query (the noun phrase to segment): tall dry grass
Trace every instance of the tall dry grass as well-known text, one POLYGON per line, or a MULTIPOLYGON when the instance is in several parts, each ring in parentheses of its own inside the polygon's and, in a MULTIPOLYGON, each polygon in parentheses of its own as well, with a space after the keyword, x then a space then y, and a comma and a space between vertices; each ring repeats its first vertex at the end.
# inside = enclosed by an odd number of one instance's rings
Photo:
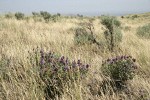
MULTIPOLYGON (((34 70, 37 69, 33 67, 28 58, 30 56, 29 52, 31 52, 38 47, 48 51, 49 50, 53 51, 75 60, 80 59, 85 62, 91 64, 90 70, 86 79, 78 83, 74 83, 72 87, 66 87, 65 92, 62 96, 60 100, 119 100, 121 99, 126 100, 131 99, 135 100, 139 99, 144 98, 143 100, 147 100, 147 98, 150 98, 150 76, 149 78, 150 72, 149 68, 150 66, 150 54, 149 56, 150 48, 150 40, 146 39, 141 39, 136 36, 136 30, 138 27, 150 22, 149 18, 143 18, 142 14, 139 18, 133 20, 126 18, 123 19, 119 18, 122 23, 123 41, 121 42, 119 50, 112 53, 106 50, 101 51, 102 47, 98 47, 94 44, 81 46, 76 46, 74 43, 74 34, 75 34, 73 30, 78 26, 80 22, 85 22, 89 20, 86 18, 82 20, 74 18, 67 18, 69 19, 64 18, 60 21, 55 23, 53 22, 46 23, 42 22, 36 22, 31 18, 27 20, 17 20, 13 18, 11 19, 7 19, 2 16, 0 18, 0 59, 6 59, 0 67, 0 100, 44 100, 44 94, 43 90, 44 84, 40 78, 38 73, 34 70), (132 92, 131 94, 127 95, 124 91, 121 93, 112 93, 112 95, 106 94, 101 96, 97 95, 97 90, 99 87, 99 83, 102 81, 103 77, 100 70, 101 65, 103 60, 116 55, 131 55, 136 58, 138 63, 140 67, 138 73, 132 81, 130 81, 129 88, 132 92), (93 87, 94 91, 91 94, 89 87, 89 83, 93 87), (127 26, 131 28, 128 31, 123 28, 127 26)), ((104 28, 100 23, 100 19, 96 18, 93 22, 94 28, 94 35, 98 41, 102 41, 104 39, 103 32, 104 28)), ((145 15, 150 16, 149 13, 145 15)))

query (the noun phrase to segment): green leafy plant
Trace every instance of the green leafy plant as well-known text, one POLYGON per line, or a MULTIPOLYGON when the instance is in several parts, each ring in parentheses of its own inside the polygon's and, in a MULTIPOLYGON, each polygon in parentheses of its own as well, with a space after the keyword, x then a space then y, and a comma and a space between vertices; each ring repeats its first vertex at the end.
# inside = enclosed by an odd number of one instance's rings
POLYGON ((32 15, 35 17, 37 17, 41 15, 37 12, 32 12, 32 15))
POLYGON ((20 20, 24 19, 25 15, 23 13, 19 12, 15 13, 15 15, 16 19, 20 20))
POLYGON ((50 18, 51 18, 51 14, 45 11, 41 11, 40 14, 43 18, 44 18, 45 22, 49 22, 50 18))
POLYGON ((77 28, 75 31, 75 38, 74 39, 76 44, 81 44, 81 45, 90 43, 93 41, 91 40, 95 40, 94 39, 93 35, 89 33, 83 28, 77 28))
POLYGON ((5 13, 5 18, 6 18, 10 19, 14 17, 15 16, 11 13, 7 13, 6 15, 5 13))
POLYGON ((121 24, 120 21, 119 21, 114 17, 107 16, 103 16, 102 19, 101 23, 105 26, 107 30, 104 32, 105 38, 108 44, 108 46, 109 50, 113 52, 115 47, 118 46, 119 43, 122 39, 122 34, 120 28, 121 24))
POLYGON ((90 23, 80 23, 80 26, 83 26, 75 29, 75 34, 74 41, 75 39, 75 44, 81 44, 79 45, 90 44, 94 43, 98 45, 100 44, 97 42, 95 37, 94 36, 94 28, 92 24, 91 25, 91 21, 90 23))
MULTIPOLYGON (((40 62, 36 64, 40 67, 39 71, 41 79, 42 79, 46 86, 45 89, 46 99, 53 99, 57 96, 61 96, 62 93, 63 95, 63 90, 65 86, 68 82, 73 82, 77 80, 82 79, 86 76, 86 74, 88 71, 89 65, 87 64, 82 64, 80 60, 76 61, 72 61, 67 58, 66 58, 63 56, 59 56, 55 54, 52 52, 47 52, 49 53, 42 51, 41 49, 39 59, 40 57, 40 62)), ((36 59, 39 57, 37 56, 35 59, 36 59)), ((37 62, 39 61, 38 59, 37 62)))
POLYGON ((137 68, 137 65, 135 64, 136 60, 137 59, 135 59, 130 56, 119 56, 111 59, 107 59, 107 60, 103 62, 102 66, 102 70, 103 74, 107 77, 107 76, 111 78, 114 82, 116 87, 119 89, 120 89, 125 86, 127 81, 133 79, 134 76, 137 68))
POLYGON ((36 12, 32 12, 33 18, 35 22, 41 22, 43 20, 40 14, 41 13, 36 12))
POLYGON ((132 19, 138 18, 138 15, 134 15, 133 14, 132 19))
POLYGON ((150 39, 150 23, 148 24, 147 24, 141 27, 138 27, 137 32, 137 34, 138 36, 143 38, 150 39))

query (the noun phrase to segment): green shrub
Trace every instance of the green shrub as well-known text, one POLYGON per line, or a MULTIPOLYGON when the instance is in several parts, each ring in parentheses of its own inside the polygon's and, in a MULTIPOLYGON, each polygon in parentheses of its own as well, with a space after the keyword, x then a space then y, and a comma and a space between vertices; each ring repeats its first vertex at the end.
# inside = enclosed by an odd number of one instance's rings
POLYGON ((48 22, 50 20, 51 16, 51 14, 45 11, 42 11, 41 10, 40 15, 44 18, 45 22, 48 22))
POLYGON ((133 14, 132 19, 138 18, 138 15, 134 15, 133 14))
POLYGON ((72 61, 66 57, 66 59, 64 56, 60 56, 52 52, 45 52, 42 50, 41 49, 40 54, 38 50, 36 50, 34 54, 35 55, 34 58, 30 59, 31 63, 35 66, 35 65, 38 66, 39 72, 40 77, 45 84, 46 85, 44 90, 45 94, 46 100, 53 99, 55 99, 55 97, 59 97, 64 93, 64 89, 66 86, 67 85, 73 82, 75 82, 86 77, 86 72, 87 74, 89 66, 88 64, 84 64, 80 61, 82 60, 74 61, 74 60, 72 61))
POLYGON ((114 82, 116 87, 119 89, 123 88, 126 84, 127 81, 133 79, 134 76, 137 68, 137 65, 135 64, 136 60, 130 56, 120 56, 110 59, 106 59, 108 60, 104 61, 101 68, 104 75, 110 77, 114 82))
POLYGON ((114 17, 107 16, 103 16, 102 19, 101 23, 108 29, 104 32, 104 33, 106 41, 107 41, 109 50, 113 52, 115 47, 118 46, 119 42, 120 43, 122 39, 122 34, 120 28, 121 24, 120 21, 119 21, 114 17))
POLYGON ((25 15, 23 13, 19 12, 15 13, 15 15, 16 19, 20 20, 24 19, 25 15))
POLYGON ((121 16, 122 20, 124 17, 125 16, 121 16))
POLYGON ((51 20, 51 21, 55 22, 58 21, 58 20, 60 16, 54 15, 52 15, 51 20))
POLYGON ((11 17, 12 19, 14 15, 11 13, 7 13, 9 14, 5 14, 5 18, 11 19, 11 17))
POLYGON ((95 39, 93 35, 87 32, 86 29, 82 28, 77 28, 75 31, 75 35, 74 39, 76 44, 81 44, 82 45, 90 43, 92 43, 93 40, 94 42, 94 38, 95 39))
POLYGON ((81 17, 82 19, 83 15, 77 14, 77 17, 81 17))
POLYGON ((32 12, 32 15, 35 17, 37 17, 41 15, 37 12, 32 12))
POLYGON ((113 31, 113 27, 115 26, 120 27, 121 25, 120 21, 117 20, 116 17, 108 16, 103 16, 102 19, 101 23, 107 27, 105 28, 107 28, 111 31, 113 31))
POLYGON ((91 20, 88 21, 90 22, 79 23, 79 27, 80 25, 81 27, 75 29, 75 37, 74 38, 75 44, 82 44, 80 45, 89 44, 95 44, 99 45, 99 42, 97 42, 95 37, 94 36, 94 28, 91 20))
POLYGON ((36 12, 32 12, 33 18, 34 21, 37 22, 42 22, 43 19, 42 18, 40 14, 41 13, 36 12))
POLYGON ((62 15, 59 13, 55 14, 60 17, 62 15))
POLYGON ((140 37, 147 38, 145 39, 150 39, 150 23, 141 27, 138 27, 137 31, 137 35, 140 37))

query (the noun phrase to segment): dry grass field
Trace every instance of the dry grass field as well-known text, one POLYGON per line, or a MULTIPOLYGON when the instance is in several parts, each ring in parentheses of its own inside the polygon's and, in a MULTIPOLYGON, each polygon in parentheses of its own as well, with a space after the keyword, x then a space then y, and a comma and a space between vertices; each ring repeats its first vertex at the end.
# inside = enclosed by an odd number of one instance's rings
POLYGON ((59 21, 54 22, 50 21, 45 24, 44 20, 39 21, 35 21, 33 17, 29 17, 22 20, 18 20, 14 18, 5 18, 2 14, 0 17, 0 100, 45 100, 43 88, 45 85, 42 81, 38 73, 32 65, 29 58, 31 54, 37 47, 40 49, 44 49, 44 51, 54 51, 54 52, 69 58, 73 60, 81 59, 85 63, 91 64, 89 70, 85 79, 77 82, 73 82, 72 85, 66 87, 61 97, 56 97, 57 100, 149 100, 150 98, 150 39, 145 39, 140 37, 136 35, 136 31, 138 27, 150 23, 150 13, 143 14, 139 14, 138 17, 133 19, 131 14, 123 17, 125 18, 117 17, 120 22, 121 20, 121 29, 123 36, 122 40, 118 48, 114 52, 110 52, 110 51, 100 46, 99 47, 95 44, 77 45, 74 43, 74 39, 75 33, 74 29, 78 28, 79 24, 82 22, 89 22, 90 19, 92 19, 92 23, 94 27, 94 36, 96 40, 100 42, 104 40, 103 33, 105 29, 101 22, 101 18, 99 17, 88 18, 86 17, 80 18, 76 17, 61 17, 59 21), (110 94, 106 94, 98 95, 99 84, 103 79, 103 74, 101 73, 101 69, 102 61, 107 59, 119 55, 129 55, 133 56, 136 60, 138 65, 138 71, 134 77, 133 80, 129 80, 128 85, 128 92, 124 90, 117 93, 113 92, 110 94), (93 91, 89 88, 92 87, 93 91))

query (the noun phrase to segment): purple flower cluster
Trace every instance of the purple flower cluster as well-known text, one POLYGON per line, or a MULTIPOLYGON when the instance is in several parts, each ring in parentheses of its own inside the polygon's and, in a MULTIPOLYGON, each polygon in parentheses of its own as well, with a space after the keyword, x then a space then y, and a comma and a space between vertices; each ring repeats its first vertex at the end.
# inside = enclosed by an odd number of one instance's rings
MULTIPOLYGON (((105 64, 115 64, 119 62, 124 62, 128 61, 129 63, 129 61, 133 63, 137 62, 135 61, 137 60, 131 57, 133 56, 129 56, 124 55, 120 56, 117 56, 113 58, 109 59, 111 58, 109 58, 103 62, 103 66, 105 64)), ((134 66, 136 66, 135 64, 134 66)))
MULTIPOLYGON (((59 74, 59 75, 69 75, 66 73, 70 73, 71 71, 71 73, 76 75, 76 73, 80 73, 80 75, 86 74, 88 72, 89 66, 88 64, 84 64, 80 61, 82 60, 79 60, 75 61, 75 60, 71 62, 71 60, 69 60, 67 56, 66 58, 63 56, 60 57, 51 52, 47 53, 42 50, 40 52, 40 67, 42 74, 47 73, 47 72, 51 74, 51 78, 52 77, 59 74)), ((66 76, 62 76, 64 77, 66 76)))
POLYGON ((103 60, 102 67, 102 71, 106 76, 110 76, 112 79, 117 80, 125 81, 129 79, 132 79, 136 70, 138 67, 136 63, 136 59, 132 58, 132 56, 119 56, 112 58, 110 60, 110 58, 104 61, 103 60))

